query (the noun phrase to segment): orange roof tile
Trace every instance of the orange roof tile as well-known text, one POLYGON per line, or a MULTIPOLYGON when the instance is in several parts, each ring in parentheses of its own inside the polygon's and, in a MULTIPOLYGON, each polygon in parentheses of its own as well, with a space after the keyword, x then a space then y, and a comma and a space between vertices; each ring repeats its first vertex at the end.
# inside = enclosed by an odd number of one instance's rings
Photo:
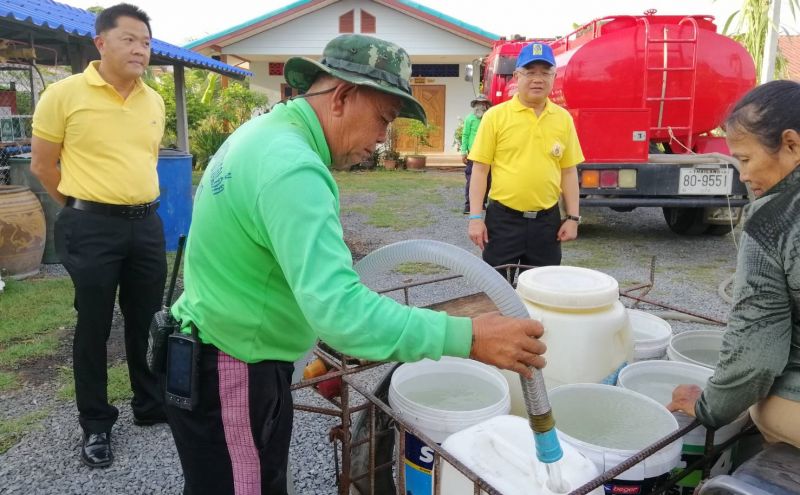
POLYGON ((782 55, 787 61, 787 75, 789 79, 796 81, 800 81, 800 35, 783 35, 779 37, 779 48, 782 55))

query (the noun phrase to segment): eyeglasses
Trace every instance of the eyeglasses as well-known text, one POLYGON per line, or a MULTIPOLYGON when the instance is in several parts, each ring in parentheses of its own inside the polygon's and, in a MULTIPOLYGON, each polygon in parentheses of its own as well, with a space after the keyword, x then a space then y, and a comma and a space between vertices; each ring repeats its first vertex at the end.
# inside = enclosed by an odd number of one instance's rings
POLYGON ((551 71, 529 71, 517 71, 518 76, 522 78, 532 79, 536 78, 541 79, 547 79, 555 75, 555 72, 551 71))

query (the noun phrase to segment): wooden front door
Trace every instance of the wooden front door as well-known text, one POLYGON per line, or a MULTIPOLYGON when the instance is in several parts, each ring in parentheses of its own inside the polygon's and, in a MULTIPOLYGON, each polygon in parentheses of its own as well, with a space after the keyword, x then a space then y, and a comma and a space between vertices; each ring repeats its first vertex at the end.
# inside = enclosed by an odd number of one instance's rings
MULTIPOLYGON (((446 89, 445 85, 412 85, 412 93, 426 111, 428 123, 436 127, 429 137, 430 147, 421 147, 419 152, 444 152, 444 144, 445 104, 446 89)), ((394 124, 397 130, 397 150, 403 152, 414 152, 414 139, 409 137, 404 131, 404 127, 408 124, 408 119, 397 119, 394 124)))

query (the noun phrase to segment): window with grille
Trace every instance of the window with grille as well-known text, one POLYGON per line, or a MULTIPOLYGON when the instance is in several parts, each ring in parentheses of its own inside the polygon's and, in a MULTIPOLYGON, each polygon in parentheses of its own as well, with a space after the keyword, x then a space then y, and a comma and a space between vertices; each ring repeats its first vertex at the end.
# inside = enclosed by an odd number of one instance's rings
POLYGON ((354 33, 354 9, 344 14, 339 17, 339 33, 354 33))
POLYGON ((361 33, 376 33, 376 20, 375 16, 369 13, 362 9, 361 12, 361 33))
POLYGON ((412 64, 412 77, 459 77, 459 64, 412 64))
POLYGON ((284 76, 284 63, 278 62, 270 62, 268 65, 268 70, 269 76, 284 76))

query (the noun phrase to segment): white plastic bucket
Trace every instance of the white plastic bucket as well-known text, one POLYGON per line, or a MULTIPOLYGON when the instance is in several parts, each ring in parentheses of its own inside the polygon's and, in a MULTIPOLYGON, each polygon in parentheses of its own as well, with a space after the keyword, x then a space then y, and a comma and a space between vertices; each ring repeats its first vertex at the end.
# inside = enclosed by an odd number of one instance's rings
POLYGON ((663 319, 655 315, 643 311, 632 309, 628 309, 628 314, 634 346, 634 361, 663 358, 666 353, 672 333, 671 325, 663 319))
MULTIPOLYGON (((507 382, 496 368, 471 360, 444 356, 440 361, 425 360, 404 364, 397 368, 392 376, 388 397, 390 406, 401 414, 405 422, 415 427, 439 444, 452 434, 496 416, 507 414, 511 408, 507 382)), ((433 450, 413 434, 405 432, 405 471, 406 491, 419 495, 432 493, 433 450)))
MULTIPOLYGON (((690 384, 705 387, 707 380, 713 375, 713 370, 703 366, 675 361, 656 361, 632 363, 619 374, 618 386, 641 393, 664 405, 671 401, 671 393, 678 384, 690 384)), ((680 469, 693 462, 703 455, 707 430, 701 426, 684 435, 680 469)), ((747 418, 747 412, 731 423, 715 431, 714 444, 719 445, 725 442, 741 430, 747 418)), ((725 450, 711 469, 711 476, 729 474, 733 446, 725 450)), ((682 494, 691 495, 702 477, 702 470, 697 470, 679 482, 682 494)), ((680 428, 687 426, 694 418, 676 411, 675 416, 680 428)))
MULTIPOLYGON (((545 383, 548 390, 560 385, 574 383, 615 383, 618 370, 633 358, 633 344, 628 323, 626 310, 619 300, 618 282, 612 277, 599 271, 569 266, 544 266, 520 273, 517 290, 531 317, 541 322, 544 327, 543 341, 547 346, 546 357, 548 364, 542 371, 545 383)), ((527 418, 518 373, 504 372, 511 389, 512 414, 527 418)))
MULTIPOLYGON (((598 384, 573 384, 554 388, 549 395, 559 437, 564 443, 574 446, 590 459, 602 473, 626 460, 641 450, 678 429, 677 420, 666 408, 647 396, 620 387, 598 384)), ((605 484, 606 493, 647 493, 660 482, 669 477, 670 473, 679 463, 681 452, 681 440, 670 444, 605 484)))
POLYGON ((667 350, 667 354, 670 360, 688 363, 707 367, 714 370, 718 361, 718 356, 722 345, 722 341, 724 332, 716 330, 696 330, 694 331, 688 331, 675 335, 671 339, 667 350))
MULTIPOLYGON (((505 495, 556 495, 547 487, 548 475, 546 466, 536 459, 534 436, 527 420, 516 416, 498 416, 453 434, 443 442, 442 447, 472 471, 505 495)), ((563 457, 559 462, 563 480, 570 492, 601 474, 594 464, 574 447, 562 443, 563 457)), ((474 493, 474 485, 467 477, 447 462, 442 462, 441 494, 446 495, 461 495, 474 493)), ((589 493, 593 495, 603 495, 603 488, 599 487, 589 493)))

